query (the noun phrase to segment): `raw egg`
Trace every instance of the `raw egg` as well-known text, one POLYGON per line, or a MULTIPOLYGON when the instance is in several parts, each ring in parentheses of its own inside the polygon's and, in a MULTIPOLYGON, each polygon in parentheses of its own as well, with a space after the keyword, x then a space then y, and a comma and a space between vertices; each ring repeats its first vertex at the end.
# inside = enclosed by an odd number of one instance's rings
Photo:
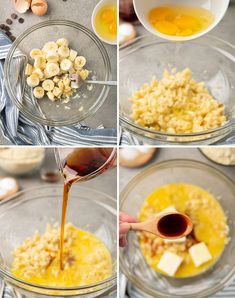
POLYGON ((111 41, 115 41, 117 38, 117 9, 115 5, 108 5, 101 8, 96 15, 95 22, 95 26, 98 34, 105 39, 111 41))
POLYGON ((179 36, 188 36, 196 34, 208 28, 214 21, 214 17, 210 11, 206 9, 202 8, 187 6, 163 6, 152 9, 149 13, 148 17, 149 21, 155 29, 161 33, 168 35, 179 36))

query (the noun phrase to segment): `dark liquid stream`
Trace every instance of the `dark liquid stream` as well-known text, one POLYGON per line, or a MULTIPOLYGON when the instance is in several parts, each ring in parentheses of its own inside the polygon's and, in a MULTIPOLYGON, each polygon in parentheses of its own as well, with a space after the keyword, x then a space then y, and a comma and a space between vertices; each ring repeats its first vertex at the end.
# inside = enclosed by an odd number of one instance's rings
POLYGON ((188 226, 188 223, 186 218, 180 214, 170 214, 163 217, 159 220, 158 225, 158 229, 161 234, 167 237, 178 237, 181 235, 183 235, 186 230, 188 226))
POLYGON ((64 268, 64 232, 66 217, 69 196, 69 192, 72 185, 76 182, 80 180, 85 181, 90 179, 102 173, 112 166, 114 160, 112 160, 104 166, 111 154, 113 149, 109 148, 80 148, 78 149, 74 149, 68 156, 66 162, 64 166, 63 174, 65 179, 63 195, 63 200, 61 221, 60 244, 60 269, 63 270, 64 268), (91 176, 86 176, 91 174, 91 176))

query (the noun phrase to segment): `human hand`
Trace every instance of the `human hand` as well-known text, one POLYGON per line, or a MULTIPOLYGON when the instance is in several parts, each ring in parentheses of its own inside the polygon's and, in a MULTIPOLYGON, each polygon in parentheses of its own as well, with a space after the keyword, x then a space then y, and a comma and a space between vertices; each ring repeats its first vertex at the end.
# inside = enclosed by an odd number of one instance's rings
POLYGON ((126 236, 130 229, 130 224, 128 223, 135 223, 139 221, 137 219, 122 212, 120 212, 119 215, 119 246, 121 247, 125 247, 127 243, 127 241, 126 236))

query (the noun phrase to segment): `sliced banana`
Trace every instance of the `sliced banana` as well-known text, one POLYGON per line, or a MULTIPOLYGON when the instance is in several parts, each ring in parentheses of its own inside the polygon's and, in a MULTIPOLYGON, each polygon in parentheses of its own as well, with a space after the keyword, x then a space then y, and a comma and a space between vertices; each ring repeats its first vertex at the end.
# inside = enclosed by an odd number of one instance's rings
POLYGON ((72 67, 69 71, 69 74, 76 74, 76 70, 72 67))
POLYGON ((53 79, 54 83, 58 83, 60 80, 61 79, 57 76, 56 75, 53 79))
POLYGON ((28 86, 33 87, 35 87, 39 85, 40 79, 39 81, 39 76, 37 74, 33 74, 31 75, 27 78, 27 82, 28 86))
POLYGON ((86 64, 86 58, 78 55, 77 51, 69 48, 68 40, 64 38, 59 38, 56 42, 52 41, 46 43, 41 50, 35 48, 30 52, 30 56, 34 61, 34 65, 27 64, 25 70, 25 75, 28 76, 27 83, 30 87, 34 87, 33 92, 35 97, 39 99, 44 97, 45 93, 51 101, 63 98, 64 102, 69 102, 71 96, 75 93, 77 88, 79 88, 78 81, 79 76, 84 80, 88 77, 89 71, 83 68, 86 64), (77 80, 73 80, 72 76, 76 76, 77 80))
POLYGON ((82 56, 78 56, 75 60, 75 61, 74 65, 76 69, 81 69, 85 66, 86 62, 86 58, 82 56))
POLYGON ((50 51, 46 53, 46 56, 47 62, 58 62, 59 60, 59 56, 57 52, 50 51))
POLYGON ((86 69, 82 69, 79 73, 79 74, 82 79, 82 80, 86 80, 89 75, 89 71, 86 69))
POLYGON ((70 52, 69 59, 73 62, 77 56, 78 52, 77 54, 77 51, 71 49, 70 52))
POLYGON ((69 44, 67 39, 63 38, 61 38, 56 41, 56 42, 58 46, 67 46, 67 48, 69 44))
POLYGON ((66 88, 70 86, 71 80, 67 77, 63 79, 63 83, 65 87, 66 88))
POLYGON ((43 88, 39 86, 37 87, 35 87, 33 91, 34 96, 39 99, 43 98, 45 93, 43 88))
POLYGON ((60 98, 62 94, 63 93, 61 89, 57 87, 55 87, 52 92, 53 92, 53 95, 58 98, 60 98))
POLYGON ((66 58, 69 57, 70 53, 70 51, 68 47, 64 45, 62 46, 60 46, 58 50, 58 55, 59 53, 60 57, 66 58))
POLYGON ((27 64, 25 70, 25 75, 30 76, 32 74, 33 70, 33 66, 31 64, 27 64))
POLYGON ((70 70, 71 69, 73 65, 71 61, 68 59, 63 59, 60 64, 60 66, 61 70, 66 71, 66 72, 70 70))
POLYGON ((30 57, 33 59, 35 59, 39 56, 42 56, 43 54, 41 50, 39 49, 32 49, 30 53, 30 57))
POLYGON ((44 56, 38 56, 35 58, 34 67, 36 68, 45 69, 46 64, 46 60, 44 56))
POLYGON ((44 53, 53 52, 57 52, 58 48, 58 46, 56 42, 47 42, 44 46, 42 50, 44 53))
POLYGON ((51 78, 51 77, 48 73, 46 69, 45 68, 44 73, 45 79, 51 78))
POLYGON ((60 90, 63 91, 64 87, 64 84, 62 79, 57 83, 59 84, 57 84, 60 90))
POLYGON ((50 91, 46 93, 48 94, 47 95, 49 99, 53 102, 57 99, 56 98, 54 94, 52 94, 54 93, 50 91))
POLYGON ((44 73, 42 69, 38 68, 37 68, 33 71, 33 75, 34 74, 38 75, 40 81, 44 80, 44 73))
POLYGON ((56 63, 52 63, 50 62, 46 64, 46 68, 45 68, 49 76, 52 77, 58 75, 60 71, 60 68, 58 64, 56 63))
POLYGON ((71 91, 72 89, 73 88, 69 87, 66 86, 64 90, 64 92, 65 94, 71 91))
POLYGON ((42 84, 42 88, 46 91, 52 91, 53 90, 55 85, 53 81, 49 79, 45 80, 42 84))

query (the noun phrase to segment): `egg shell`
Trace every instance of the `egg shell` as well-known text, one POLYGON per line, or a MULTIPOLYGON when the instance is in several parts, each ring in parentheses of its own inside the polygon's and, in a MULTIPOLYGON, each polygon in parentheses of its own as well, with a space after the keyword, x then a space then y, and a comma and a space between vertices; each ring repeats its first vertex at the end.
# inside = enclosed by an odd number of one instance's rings
POLYGON ((46 14, 48 9, 48 3, 44 0, 32 0, 31 7, 33 13, 38 16, 42 16, 46 14))
POLYGON ((12 1, 14 5, 16 10, 20 13, 24 13, 29 9, 31 4, 31 0, 12 0, 12 1))

